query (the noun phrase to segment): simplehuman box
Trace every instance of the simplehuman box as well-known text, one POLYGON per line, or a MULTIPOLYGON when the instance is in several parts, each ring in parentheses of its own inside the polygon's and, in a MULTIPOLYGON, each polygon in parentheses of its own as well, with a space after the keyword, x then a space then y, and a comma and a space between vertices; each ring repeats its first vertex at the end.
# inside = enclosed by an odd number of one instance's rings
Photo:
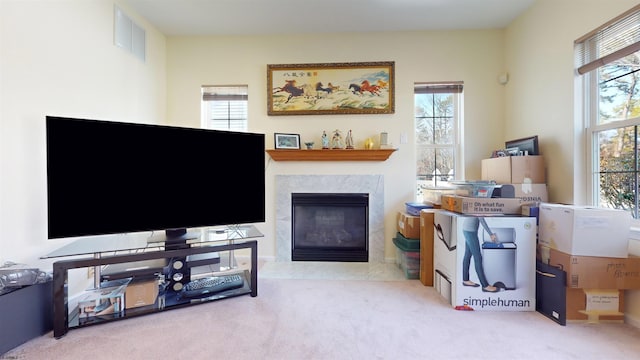
POLYGON ((539 155, 517 156, 499 157, 481 160, 481 180, 492 180, 499 184, 521 184, 525 183, 534 184, 546 183, 544 161, 543 157, 539 155))
POLYGON ((572 255, 564 253, 555 249, 548 248, 540 246, 539 252, 544 263, 548 257, 548 264, 554 266, 559 267, 565 270, 567 274, 567 287, 573 288, 596 289, 640 289, 640 257, 634 256, 626 258, 581 256, 572 255))
POLYGON ((468 214, 521 214, 521 200, 516 198, 483 198, 469 197, 454 195, 442 195, 441 200, 441 208, 447 210, 459 213, 468 214))
POLYGON ((397 215, 397 230, 405 237, 411 239, 420 239, 420 217, 411 215, 405 212, 400 211, 397 215))
POLYGON ((541 203, 539 210, 539 242, 543 245, 571 255, 586 256, 596 256, 624 258, 628 256, 629 234, 631 216, 628 212, 620 210, 548 203, 541 203))
POLYGON ((454 296, 455 296, 454 282, 456 278, 458 269, 456 255, 457 243, 457 235, 451 230, 457 225, 457 214, 455 213, 443 210, 435 210, 434 214, 433 251, 433 277, 434 289, 450 304, 455 306, 454 296))
POLYGON ((467 215, 436 209, 434 216, 434 287, 455 309, 494 311, 536 311, 535 238, 535 218, 518 216, 479 216, 467 215), (464 274, 468 271, 468 279, 479 286, 464 285, 464 274), (497 287, 499 291, 493 292, 482 291, 488 285, 497 287), (498 236, 493 242, 491 235, 482 224, 484 222, 491 233, 498 236), (488 284, 482 284, 483 273, 488 284), (471 256, 466 258, 467 251, 471 256))
POLYGON ((423 209, 420 214, 420 275, 419 277, 422 284, 426 286, 434 286, 433 280, 434 278, 433 274, 434 244, 434 217, 435 209, 423 209))

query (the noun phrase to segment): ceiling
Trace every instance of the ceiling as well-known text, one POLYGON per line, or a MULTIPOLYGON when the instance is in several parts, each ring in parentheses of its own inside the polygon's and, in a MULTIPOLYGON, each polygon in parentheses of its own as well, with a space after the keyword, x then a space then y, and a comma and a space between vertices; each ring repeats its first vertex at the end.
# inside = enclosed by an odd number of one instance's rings
POLYGON ((125 0, 137 13, 149 21, 167 36, 210 35, 299 34, 318 33, 396 31, 471 29, 503 28, 531 6, 535 0, 125 0))

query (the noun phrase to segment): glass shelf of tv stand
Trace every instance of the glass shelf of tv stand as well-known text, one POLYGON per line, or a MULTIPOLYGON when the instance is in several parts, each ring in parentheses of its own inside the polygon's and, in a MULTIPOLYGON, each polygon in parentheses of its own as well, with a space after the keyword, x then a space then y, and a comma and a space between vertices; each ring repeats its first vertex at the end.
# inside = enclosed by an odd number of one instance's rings
MULTIPOLYGON (((128 252, 133 253, 144 251, 157 251, 165 249, 166 239, 163 231, 128 234, 109 235, 92 237, 82 237, 41 257, 43 259, 64 257, 89 256, 96 258, 117 253, 120 254, 128 252)), ((254 225, 234 225, 230 226, 188 229, 186 242, 190 247, 211 246, 221 242, 236 243, 251 239, 265 237, 254 225)))
MULTIPOLYGON (((42 257, 47 258, 74 257, 57 260, 53 265, 53 285, 54 289, 53 310, 53 329, 55 338, 60 338, 72 328, 98 324, 104 322, 162 311, 220 299, 248 294, 252 297, 257 297, 257 241, 264 235, 251 225, 239 225, 223 228, 201 228, 190 230, 190 236, 186 242, 188 246, 177 249, 169 248, 165 249, 164 237, 154 236, 138 233, 103 239, 82 238, 42 257), (75 305, 70 307, 68 288, 68 272, 73 269, 94 268, 94 289, 100 288, 102 283, 101 267, 116 264, 128 264, 148 260, 190 257, 199 257, 192 266, 200 267, 216 263, 209 260, 216 258, 205 256, 214 253, 218 254, 220 267, 199 268, 194 274, 194 267, 190 267, 192 280, 194 276, 199 277, 214 273, 240 275, 244 278, 244 285, 240 288, 226 290, 209 296, 194 298, 182 298, 174 287, 161 290, 153 307, 128 308, 118 313, 90 317, 82 321, 75 305), (236 266, 233 252, 247 250, 251 253, 250 263, 236 266), (229 259, 229 267, 223 267, 223 258, 229 259)), ((74 302, 78 293, 74 290, 74 302)))

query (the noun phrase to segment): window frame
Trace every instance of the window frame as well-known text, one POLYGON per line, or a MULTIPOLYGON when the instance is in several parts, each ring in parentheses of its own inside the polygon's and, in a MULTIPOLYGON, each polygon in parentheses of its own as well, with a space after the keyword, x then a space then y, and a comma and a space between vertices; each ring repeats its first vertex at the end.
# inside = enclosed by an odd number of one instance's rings
MULTIPOLYGON (((445 181, 435 179, 433 186, 435 188, 446 188, 449 180, 461 180, 465 178, 462 142, 463 116, 463 100, 464 102, 463 82, 459 81, 453 81, 449 82, 415 82, 414 87, 414 131, 416 134, 416 142, 414 148, 416 157, 414 163, 416 167, 415 182, 416 180, 416 200, 420 201, 422 197, 421 195, 420 174, 418 174, 418 157, 421 149, 425 148, 437 150, 440 149, 451 149, 453 156, 453 167, 454 173, 453 178, 445 181), (418 115, 415 110, 416 103, 415 99, 417 95, 422 94, 453 94, 452 115, 452 144, 419 144, 417 140, 418 128, 418 115), (437 182, 441 182, 440 186, 437 182)), ((436 119, 441 117, 434 114, 429 118, 436 119)))
MULTIPOLYGON (((601 53, 600 49, 606 47, 601 44, 609 44, 616 36, 616 32, 629 31, 629 27, 634 27, 640 17, 640 4, 629 10, 575 41, 576 73, 582 93, 581 99, 582 123, 584 131, 584 140, 586 152, 585 160, 586 180, 586 202, 594 206, 601 206, 600 201, 600 146, 598 136, 602 131, 617 129, 634 126, 636 130, 640 129, 640 117, 600 123, 600 106, 599 69, 617 60, 640 51, 640 40, 636 31, 630 43, 624 45, 621 41, 617 47, 609 47, 601 53)), ((635 210, 636 214, 640 212, 638 206, 640 169, 636 163, 635 173, 636 205, 635 210)), ((632 221, 632 228, 640 229, 640 216, 632 221)), ((636 149, 636 158, 638 155, 638 149, 636 149)))

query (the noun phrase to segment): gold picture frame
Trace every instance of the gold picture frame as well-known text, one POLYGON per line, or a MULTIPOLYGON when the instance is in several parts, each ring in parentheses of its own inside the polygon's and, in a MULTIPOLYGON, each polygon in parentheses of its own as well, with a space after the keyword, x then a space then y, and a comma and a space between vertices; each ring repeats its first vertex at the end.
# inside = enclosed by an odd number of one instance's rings
POLYGON ((391 61, 378 62, 330 63, 294 64, 271 64, 267 66, 267 73, 268 115, 310 115, 333 114, 390 114, 395 112, 394 81, 395 62, 391 61))

